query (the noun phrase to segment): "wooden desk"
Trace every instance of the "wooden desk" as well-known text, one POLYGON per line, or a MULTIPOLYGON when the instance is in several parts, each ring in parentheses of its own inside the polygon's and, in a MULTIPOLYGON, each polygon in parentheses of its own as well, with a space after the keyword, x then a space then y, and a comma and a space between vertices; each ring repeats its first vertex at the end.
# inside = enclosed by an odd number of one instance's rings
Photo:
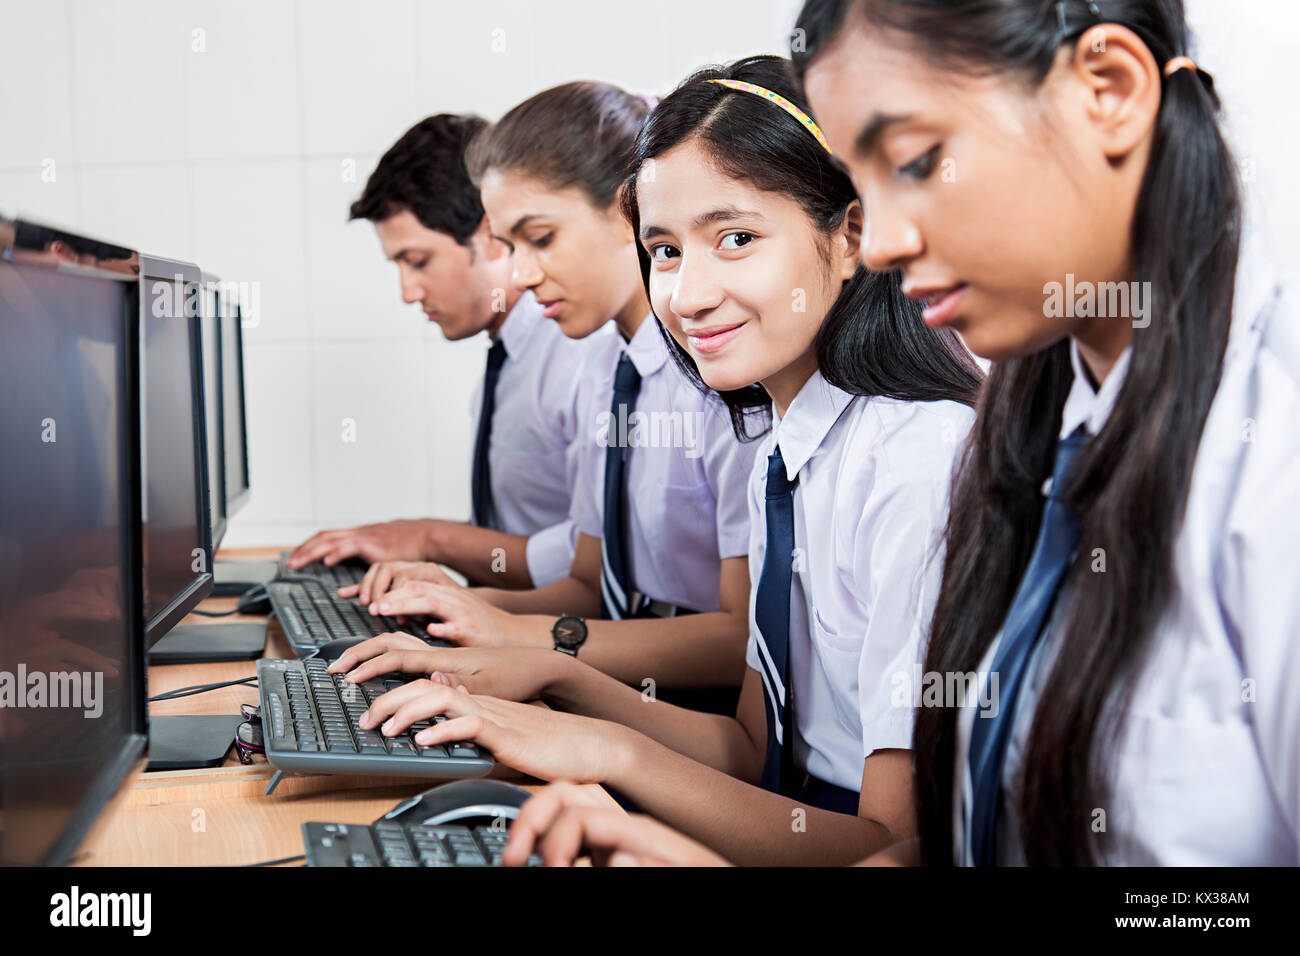
MULTIPOLYGON (((316 821, 369 824, 397 803, 436 784, 436 780, 350 775, 286 775, 271 796, 263 792, 274 771, 265 761, 246 766, 240 763, 232 750, 225 763, 218 768, 144 773, 142 767, 128 779, 87 836, 73 862, 79 865, 242 865, 302 855, 301 823, 316 821)), ((256 674, 255 661, 149 666, 148 689, 150 697, 185 686, 232 680, 256 674)), ((255 687, 235 686, 188 697, 149 704, 151 715, 200 714, 237 714, 241 703, 258 703, 258 691, 255 687)), ((269 626, 266 658, 293 658, 294 654, 274 620, 269 626)), ((243 549, 221 552, 222 559, 273 560, 281 549, 243 549)), ((183 623, 198 624, 255 619, 240 615, 214 619, 190 614, 183 623)), ((540 783, 500 767, 492 776, 508 776, 533 791, 540 783)), ((235 597, 205 600, 204 609, 223 610, 235 607, 235 597)))

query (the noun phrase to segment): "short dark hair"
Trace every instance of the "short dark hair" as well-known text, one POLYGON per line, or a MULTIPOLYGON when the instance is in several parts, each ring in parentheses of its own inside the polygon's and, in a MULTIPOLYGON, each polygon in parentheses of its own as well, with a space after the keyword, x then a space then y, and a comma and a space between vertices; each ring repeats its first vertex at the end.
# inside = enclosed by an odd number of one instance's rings
POLYGON ((488 124, 478 116, 443 113, 425 118, 408 130, 383 156, 368 180, 362 194, 350 207, 350 218, 379 222, 407 209, 427 228, 445 233, 465 246, 485 216, 477 188, 471 181, 465 167, 465 153, 469 144, 488 124))
POLYGON ((478 184, 489 169, 524 171, 558 190, 573 186, 580 187, 592 204, 605 209, 613 203, 634 156, 636 137, 649 110, 645 100, 610 84, 588 81, 565 83, 538 93, 511 109, 476 140, 466 157, 470 176, 478 184))

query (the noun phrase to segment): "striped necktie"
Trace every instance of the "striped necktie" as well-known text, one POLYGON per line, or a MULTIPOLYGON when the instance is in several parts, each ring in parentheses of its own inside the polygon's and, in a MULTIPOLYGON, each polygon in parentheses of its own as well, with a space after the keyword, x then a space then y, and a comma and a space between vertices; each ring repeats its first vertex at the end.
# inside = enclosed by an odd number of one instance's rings
POLYGON ((490 527, 495 515, 490 480, 489 451, 490 437, 495 404, 495 390, 506 355, 505 345, 499 338, 491 347, 488 353, 484 382, 484 388, 473 457, 471 486, 473 524, 482 527, 490 527))
POLYGON ((627 450, 621 445, 622 435, 617 423, 627 420, 632 415, 642 378, 625 351, 620 357, 616 370, 611 409, 611 430, 605 461, 601 585, 602 614, 608 619, 619 620, 634 616, 640 609, 640 600, 633 593, 626 539, 626 496, 624 474, 627 450))
POLYGON ((761 786, 770 791, 784 793, 794 786, 792 696, 790 685, 789 645, 794 529, 793 482, 788 479, 783 458, 778 446, 768 458, 765 504, 766 538, 765 554, 755 599, 755 621, 758 634, 760 669, 767 706, 767 746, 761 786))
POLYGON ((1044 631, 1062 580, 1074 557, 1080 535, 1080 522, 1061 496, 1067 486, 1072 462, 1089 437, 1082 425, 1072 434, 1058 443, 1052 477, 1034 550, 1007 615, 990 673, 998 674, 998 704, 995 716, 983 716, 977 709, 972 726, 968 757, 973 794, 965 827, 976 866, 996 865, 996 834, 1004 759, 1028 663, 1044 631))

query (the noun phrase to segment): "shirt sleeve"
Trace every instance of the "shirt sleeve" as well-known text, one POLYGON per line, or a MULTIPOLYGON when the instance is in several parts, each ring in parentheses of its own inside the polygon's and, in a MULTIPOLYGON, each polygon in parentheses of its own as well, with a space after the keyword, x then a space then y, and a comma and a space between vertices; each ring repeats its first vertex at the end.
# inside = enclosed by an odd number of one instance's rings
POLYGON ((565 520, 535 533, 528 538, 525 546, 526 562, 534 588, 540 588, 569 576, 576 550, 577 528, 572 520, 565 520))
POLYGON ((746 555, 749 551, 751 515, 749 497, 749 481, 755 465, 757 450, 764 443, 758 440, 742 442, 736 437, 725 407, 719 400, 708 400, 703 409, 702 437, 704 444, 704 463, 708 485, 716 503, 715 516, 716 539, 719 557, 724 559, 746 555))
POLYGON ((576 532, 598 539, 603 538, 603 492, 605 444, 608 440, 608 408, 612 386, 605 364, 615 353, 615 344, 598 340, 592 346, 584 362, 573 399, 572 442, 565 466, 571 480, 572 496, 569 518, 576 532))
POLYGON ((852 540, 854 585, 865 600, 867 625, 859 661, 859 704, 864 758, 879 749, 911 749, 914 714, 911 693, 898 700, 899 685, 910 687, 921 659, 941 581, 942 563, 940 544, 947 515, 949 483, 953 464, 974 417, 968 409, 955 403, 935 403, 935 407, 913 408, 914 418, 884 441, 878 437, 871 443, 878 447, 871 491, 852 540))

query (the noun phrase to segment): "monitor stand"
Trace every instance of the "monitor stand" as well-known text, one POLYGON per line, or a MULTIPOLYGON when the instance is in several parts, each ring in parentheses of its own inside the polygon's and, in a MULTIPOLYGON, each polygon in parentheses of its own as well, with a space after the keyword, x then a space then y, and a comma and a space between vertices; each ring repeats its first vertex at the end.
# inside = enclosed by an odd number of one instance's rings
POLYGON ((149 665, 213 662, 245 661, 259 659, 264 652, 267 638, 267 622, 263 620, 177 626, 148 651, 149 665))
POLYGON ((280 571, 278 562, 252 561, 225 561, 219 560, 214 562, 214 585, 213 596, 237 596, 254 586, 267 583, 275 579, 280 571))
POLYGON ((147 771, 202 768, 219 766, 234 743, 236 729, 243 720, 241 715, 205 715, 201 716, 150 716, 149 721, 149 742, 147 771))

